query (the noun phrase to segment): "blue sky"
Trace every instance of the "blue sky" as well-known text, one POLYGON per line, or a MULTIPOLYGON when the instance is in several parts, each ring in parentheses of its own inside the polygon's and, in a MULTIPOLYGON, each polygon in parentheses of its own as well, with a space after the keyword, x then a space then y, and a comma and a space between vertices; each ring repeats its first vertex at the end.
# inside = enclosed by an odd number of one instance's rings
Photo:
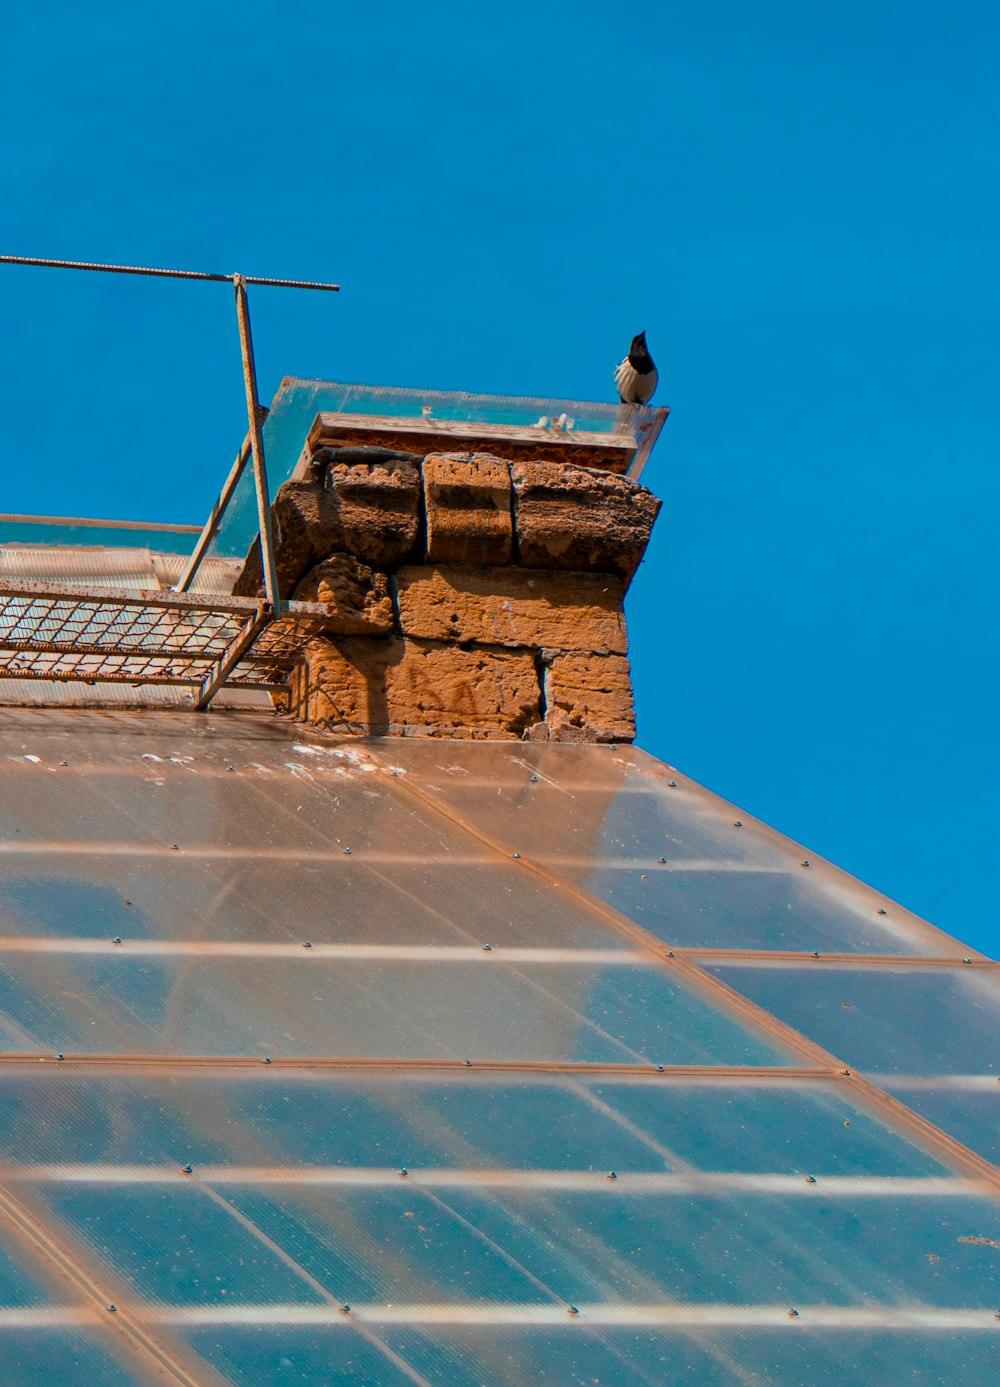
MULTIPOLYGON (((340 297, 257 290, 252 301, 263 394, 284 374, 580 398, 611 398, 611 370, 634 331, 646 327, 672 415, 646 479, 666 505, 628 604, 642 745, 978 947, 1000 951, 994 903, 997 643, 997 245, 1000 10, 988 3, 847 3, 551 4, 182 4, 167 6, 39 4, 10 11, 0 58, 0 246, 4 252, 341 280, 340 297)), ((2 268, 0 445, 5 510, 201 521, 246 427, 230 293, 226 288, 2 268)))

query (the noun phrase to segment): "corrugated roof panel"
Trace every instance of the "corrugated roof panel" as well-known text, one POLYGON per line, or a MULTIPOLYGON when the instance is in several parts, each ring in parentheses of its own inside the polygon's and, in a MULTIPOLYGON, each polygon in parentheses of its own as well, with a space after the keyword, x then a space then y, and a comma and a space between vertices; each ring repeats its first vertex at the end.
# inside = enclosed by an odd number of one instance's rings
POLYGON ((79 583, 93 586, 142 589, 158 588, 160 584, 154 570, 152 553, 148 547, 96 548, 49 545, 43 547, 8 545, 0 548, 0 579, 51 580, 63 583, 79 583))

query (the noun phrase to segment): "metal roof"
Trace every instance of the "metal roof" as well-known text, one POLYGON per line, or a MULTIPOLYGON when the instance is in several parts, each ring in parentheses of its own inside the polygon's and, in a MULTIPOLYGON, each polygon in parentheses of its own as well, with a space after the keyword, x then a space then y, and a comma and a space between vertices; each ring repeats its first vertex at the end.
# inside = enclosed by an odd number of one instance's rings
POLYGON ((998 1151, 1000 968, 633 747, 323 738, 255 714, 6 710, 0 730, 0 1125, 0 1351, 5 1385, 51 1378, 90 1383, 540 1384, 995 1383, 1000 1362, 998 1151))

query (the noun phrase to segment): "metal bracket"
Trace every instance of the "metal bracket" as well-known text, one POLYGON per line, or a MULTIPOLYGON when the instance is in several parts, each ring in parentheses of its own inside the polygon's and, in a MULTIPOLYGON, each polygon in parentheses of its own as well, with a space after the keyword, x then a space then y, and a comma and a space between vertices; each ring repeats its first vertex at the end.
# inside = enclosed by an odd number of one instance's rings
POLYGON ((275 613, 270 603, 264 602, 223 654, 216 662, 211 673, 206 677, 194 702, 195 710, 204 711, 232 671, 260 634, 273 620, 275 613))

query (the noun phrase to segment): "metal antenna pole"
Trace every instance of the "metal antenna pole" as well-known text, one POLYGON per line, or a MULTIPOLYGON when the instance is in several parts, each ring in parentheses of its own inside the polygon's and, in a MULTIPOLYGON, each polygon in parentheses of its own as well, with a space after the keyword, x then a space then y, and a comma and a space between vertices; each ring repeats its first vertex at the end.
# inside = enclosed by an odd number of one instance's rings
POLYGON ((262 414, 259 400, 245 277, 236 273, 232 278, 234 286, 242 356, 250 439, 258 509, 260 549, 266 596, 275 614, 280 614, 282 603, 279 595, 272 540, 270 502, 262 430, 262 414))

